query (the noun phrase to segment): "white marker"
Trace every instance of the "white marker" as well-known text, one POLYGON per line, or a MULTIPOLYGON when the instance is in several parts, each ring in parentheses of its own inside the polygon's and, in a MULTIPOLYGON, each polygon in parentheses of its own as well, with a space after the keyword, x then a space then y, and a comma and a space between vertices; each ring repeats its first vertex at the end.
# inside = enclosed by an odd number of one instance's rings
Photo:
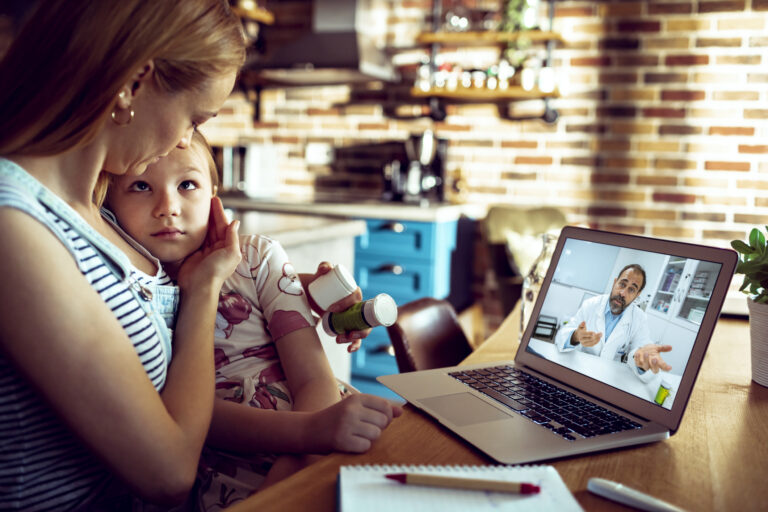
POLYGON ((653 497, 631 488, 609 480, 594 477, 589 479, 587 489, 592 492, 603 497, 646 511, 653 512, 684 512, 683 509, 653 497))

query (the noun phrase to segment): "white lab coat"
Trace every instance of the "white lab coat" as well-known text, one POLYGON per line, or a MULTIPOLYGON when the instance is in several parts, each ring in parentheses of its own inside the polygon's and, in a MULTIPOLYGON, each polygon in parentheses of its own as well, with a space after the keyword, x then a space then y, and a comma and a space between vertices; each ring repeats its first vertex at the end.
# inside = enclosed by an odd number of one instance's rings
POLYGON ((604 334, 606 330, 605 321, 605 315, 606 305, 609 299, 609 293, 585 300, 574 316, 562 327, 558 331, 555 339, 555 343, 559 351, 564 352, 577 350, 611 360, 620 361, 623 354, 627 354, 626 363, 637 377, 644 382, 650 380, 654 374, 649 371, 643 372, 634 364, 634 354, 638 348, 653 342, 650 337, 646 313, 639 308, 636 304, 632 303, 625 309, 619 321, 607 339, 604 334), (586 323, 586 330, 603 333, 601 340, 595 345, 591 347, 585 347, 580 344, 574 345, 570 344, 571 337, 582 321, 586 323))

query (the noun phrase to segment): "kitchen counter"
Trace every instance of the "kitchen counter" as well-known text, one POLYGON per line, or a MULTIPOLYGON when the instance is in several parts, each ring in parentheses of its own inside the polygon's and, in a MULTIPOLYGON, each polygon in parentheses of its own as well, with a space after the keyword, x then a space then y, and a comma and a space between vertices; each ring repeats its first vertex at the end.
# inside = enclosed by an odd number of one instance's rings
POLYGON ((244 197, 222 196, 225 207, 243 211, 252 210, 264 212, 288 213, 314 215, 330 217, 395 219, 426 222, 445 222, 458 220, 461 216, 476 219, 484 217, 487 209, 485 205, 430 204, 425 206, 392 202, 385 202, 376 200, 354 201, 344 201, 337 198, 324 198, 320 200, 299 200, 277 199, 270 200, 244 197))
MULTIPOLYGON (((334 217, 324 217, 313 214, 303 214, 265 213, 261 211, 250 211, 240 210, 235 206, 236 211, 234 217, 241 221, 240 234, 261 234, 277 240, 286 248, 302 244, 327 241, 332 239, 351 238, 366 232, 365 222, 361 220, 353 220, 334 217)), ((224 203, 226 208, 233 208, 228 201, 224 203)))

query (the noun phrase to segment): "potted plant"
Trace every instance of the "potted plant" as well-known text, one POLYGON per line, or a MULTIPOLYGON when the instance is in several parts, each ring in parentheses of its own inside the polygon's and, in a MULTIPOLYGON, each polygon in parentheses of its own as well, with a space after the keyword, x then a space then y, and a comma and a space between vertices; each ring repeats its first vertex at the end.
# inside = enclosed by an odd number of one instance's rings
MULTIPOLYGON (((768 248, 766 244, 766 237, 758 228, 753 228, 749 234, 748 243, 740 240, 731 241, 731 245, 739 254, 739 261, 736 268, 736 273, 745 275, 740 290, 748 295, 748 303, 750 327, 752 364, 752 378, 761 385, 768 386, 768 248)), ((768 226, 766 226, 766 233, 768 233, 768 226)))

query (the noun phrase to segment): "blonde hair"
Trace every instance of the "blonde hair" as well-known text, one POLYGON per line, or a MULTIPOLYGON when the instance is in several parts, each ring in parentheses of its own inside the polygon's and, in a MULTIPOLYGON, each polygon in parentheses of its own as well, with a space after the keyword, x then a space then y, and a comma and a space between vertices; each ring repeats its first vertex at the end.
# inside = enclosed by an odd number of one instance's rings
MULTIPOLYGON (((195 130, 190 141, 189 147, 182 151, 187 151, 194 146, 198 146, 201 150, 210 175, 213 195, 216 195, 220 183, 218 168, 215 161, 212 148, 206 138, 199 131, 195 130)), ((109 187, 113 184, 114 176, 110 173, 103 171, 99 174, 93 196, 93 202, 100 207, 104 205, 108 197, 109 187)), ((173 151, 180 151, 178 148, 173 151)))
POLYGON ((85 144, 92 140, 113 109, 117 92, 145 62, 154 61, 156 83, 168 92, 199 89, 209 80, 238 69, 245 60, 245 41, 240 20, 232 13, 226 0, 154 0, 88 1, 48 0, 41 2, 19 32, 0 64, 0 120, 0 154, 54 155, 85 144))

